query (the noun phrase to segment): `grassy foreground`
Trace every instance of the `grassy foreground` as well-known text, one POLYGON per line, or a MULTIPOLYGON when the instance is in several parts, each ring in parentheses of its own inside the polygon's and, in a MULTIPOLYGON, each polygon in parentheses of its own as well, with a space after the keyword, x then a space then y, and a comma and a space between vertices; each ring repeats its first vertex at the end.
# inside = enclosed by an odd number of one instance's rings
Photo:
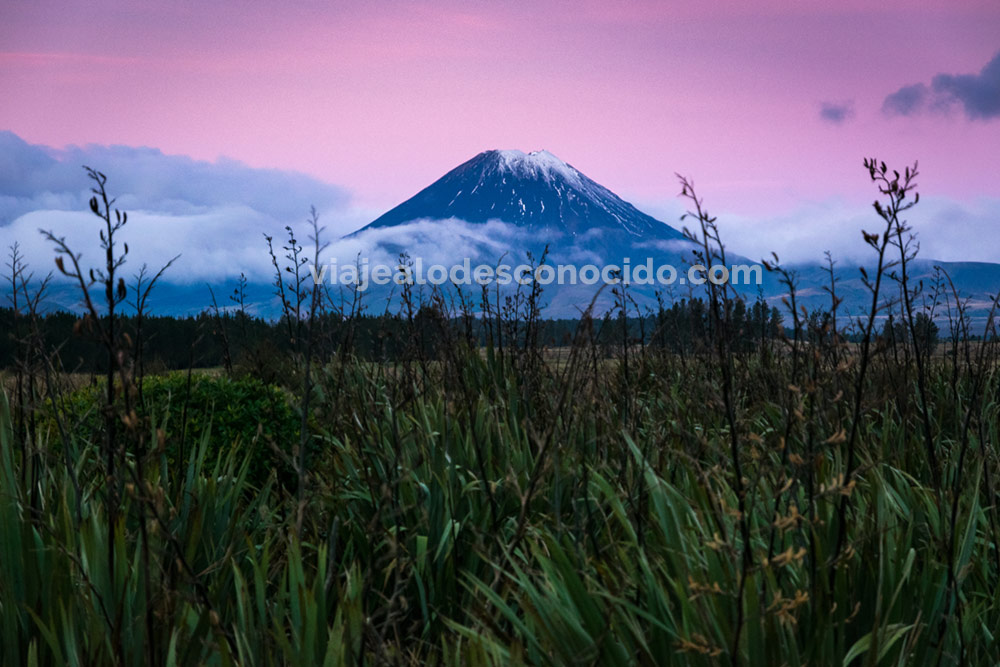
POLYGON ((129 455, 127 480, 110 545, 106 487, 97 446, 73 437, 66 468, 52 443, 40 442, 30 475, 18 454, 6 400, 0 416, 0 613, 3 664, 629 664, 956 664, 984 664, 999 655, 994 630, 1000 626, 996 500, 998 422, 995 370, 984 379, 992 396, 969 420, 970 387, 942 363, 929 376, 931 408, 943 480, 937 489, 920 443, 915 392, 895 386, 888 367, 873 374, 864 388, 867 406, 856 440, 860 472, 845 485, 845 450, 850 410, 840 388, 852 374, 851 357, 830 367, 818 356, 747 354, 733 364, 744 502, 733 492, 729 430, 711 357, 639 354, 610 372, 579 347, 563 369, 468 351, 427 373, 385 373, 365 362, 326 367, 316 408, 323 421, 305 511, 274 481, 253 489, 245 474, 266 443, 217 447, 207 430, 182 464, 167 465, 164 445, 142 462, 129 455), (790 386, 792 363, 802 366, 803 386, 790 386))

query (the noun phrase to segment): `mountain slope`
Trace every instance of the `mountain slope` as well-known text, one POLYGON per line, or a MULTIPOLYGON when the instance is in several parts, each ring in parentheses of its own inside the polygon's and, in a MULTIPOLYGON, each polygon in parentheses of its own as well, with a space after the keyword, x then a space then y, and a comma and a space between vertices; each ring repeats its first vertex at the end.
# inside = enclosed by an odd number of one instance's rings
POLYGON ((371 229, 390 227, 422 219, 456 219, 477 224, 497 219, 534 232, 547 230, 578 237, 592 230, 620 231, 635 239, 682 239, 680 232, 644 213, 547 151, 525 152, 510 150, 490 150, 482 153, 452 170, 423 190, 378 218, 355 234, 371 229))

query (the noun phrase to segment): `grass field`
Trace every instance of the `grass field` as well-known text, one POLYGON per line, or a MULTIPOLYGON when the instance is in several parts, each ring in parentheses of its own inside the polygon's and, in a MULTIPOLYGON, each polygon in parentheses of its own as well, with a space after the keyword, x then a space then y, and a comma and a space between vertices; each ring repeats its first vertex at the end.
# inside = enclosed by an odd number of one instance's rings
POLYGON ((215 442, 206 430, 185 460, 168 463, 156 426, 178 415, 169 405, 145 406, 137 423, 123 423, 123 473, 114 528, 109 523, 109 490, 102 473, 100 433, 71 433, 64 443, 48 429, 30 447, 17 438, 4 408, 0 511, 4 664, 39 663, 289 664, 342 663, 712 664, 722 661, 757 664, 982 664, 998 655, 992 629, 999 627, 996 494, 997 375, 973 379, 937 360, 928 371, 932 436, 941 472, 931 469, 920 435, 921 411, 908 369, 877 365, 864 382, 853 474, 846 468, 855 356, 753 354, 732 357, 734 433, 728 420, 716 359, 710 354, 685 357, 633 351, 628 361, 598 362, 583 345, 554 365, 470 350, 432 365, 406 364, 390 374, 362 361, 322 366, 317 380, 307 492, 301 499, 275 477, 258 489, 243 475, 252 457, 269 456, 271 444, 291 452, 290 443, 215 442), (733 479, 733 443, 743 476, 733 479))

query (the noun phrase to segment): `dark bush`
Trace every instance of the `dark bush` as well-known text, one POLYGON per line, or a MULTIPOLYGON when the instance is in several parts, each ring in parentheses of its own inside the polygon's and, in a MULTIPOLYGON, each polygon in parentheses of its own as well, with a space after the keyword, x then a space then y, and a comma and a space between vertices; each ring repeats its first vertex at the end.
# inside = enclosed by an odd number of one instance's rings
MULTIPOLYGON (((248 476, 257 485, 263 483, 272 468, 278 469, 282 477, 292 473, 270 446, 272 442, 281 450, 290 453, 292 445, 298 441, 299 420, 281 388, 250 377, 233 379, 200 373, 192 375, 189 382, 187 374, 178 372, 162 376, 148 376, 143 383, 143 405, 140 413, 164 431, 167 460, 173 470, 179 470, 182 456, 186 460, 207 433, 209 439, 208 462, 235 445, 253 459, 248 476)), ((104 427, 100 415, 101 398, 99 386, 87 386, 71 393, 64 399, 73 435, 90 440, 104 427)), ((49 425, 52 438, 56 438, 55 424, 50 412, 49 425)))

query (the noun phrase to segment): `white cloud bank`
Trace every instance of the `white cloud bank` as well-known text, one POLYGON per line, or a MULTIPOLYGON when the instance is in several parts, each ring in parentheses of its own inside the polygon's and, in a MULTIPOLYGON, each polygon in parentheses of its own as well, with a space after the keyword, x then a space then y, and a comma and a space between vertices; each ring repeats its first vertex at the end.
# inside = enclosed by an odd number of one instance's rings
MULTIPOLYGON (((823 262, 826 249, 839 261, 861 262, 871 260, 871 250, 863 241, 861 230, 872 232, 880 231, 885 227, 869 203, 851 204, 837 197, 825 201, 802 204, 794 210, 776 214, 750 217, 728 212, 719 212, 718 223, 723 240, 729 250, 754 260, 769 259, 775 251, 783 263, 823 262)), ((920 258, 942 261, 1000 262, 1000 197, 983 197, 961 202, 946 197, 922 196, 918 205, 906 213, 905 217, 920 244, 920 258)), ((640 208, 674 226, 693 223, 690 217, 683 223, 677 221, 684 209, 679 202, 667 202, 640 208)))
POLYGON ((108 193, 117 198, 116 206, 130 215, 119 238, 131 247, 125 273, 135 273, 144 262, 155 268, 177 254, 183 255, 166 277, 172 282, 189 283, 235 278, 242 272, 266 280, 270 267, 263 235, 273 235, 279 250, 289 223, 304 237, 310 206, 316 205, 330 240, 352 230, 367 220, 369 213, 352 210, 347 191, 296 172, 253 168, 225 157, 213 162, 197 161, 185 156, 166 155, 156 149, 119 146, 91 146, 56 149, 26 143, 11 132, 0 132, 0 244, 4 255, 9 256, 9 246, 16 242, 36 274, 53 268, 53 248, 38 231, 42 228, 66 239, 75 252, 81 253, 83 266, 94 266, 100 262, 99 237, 100 222, 88 209, 91 183, 82 167, 87 165, 106 173, 108 193))

